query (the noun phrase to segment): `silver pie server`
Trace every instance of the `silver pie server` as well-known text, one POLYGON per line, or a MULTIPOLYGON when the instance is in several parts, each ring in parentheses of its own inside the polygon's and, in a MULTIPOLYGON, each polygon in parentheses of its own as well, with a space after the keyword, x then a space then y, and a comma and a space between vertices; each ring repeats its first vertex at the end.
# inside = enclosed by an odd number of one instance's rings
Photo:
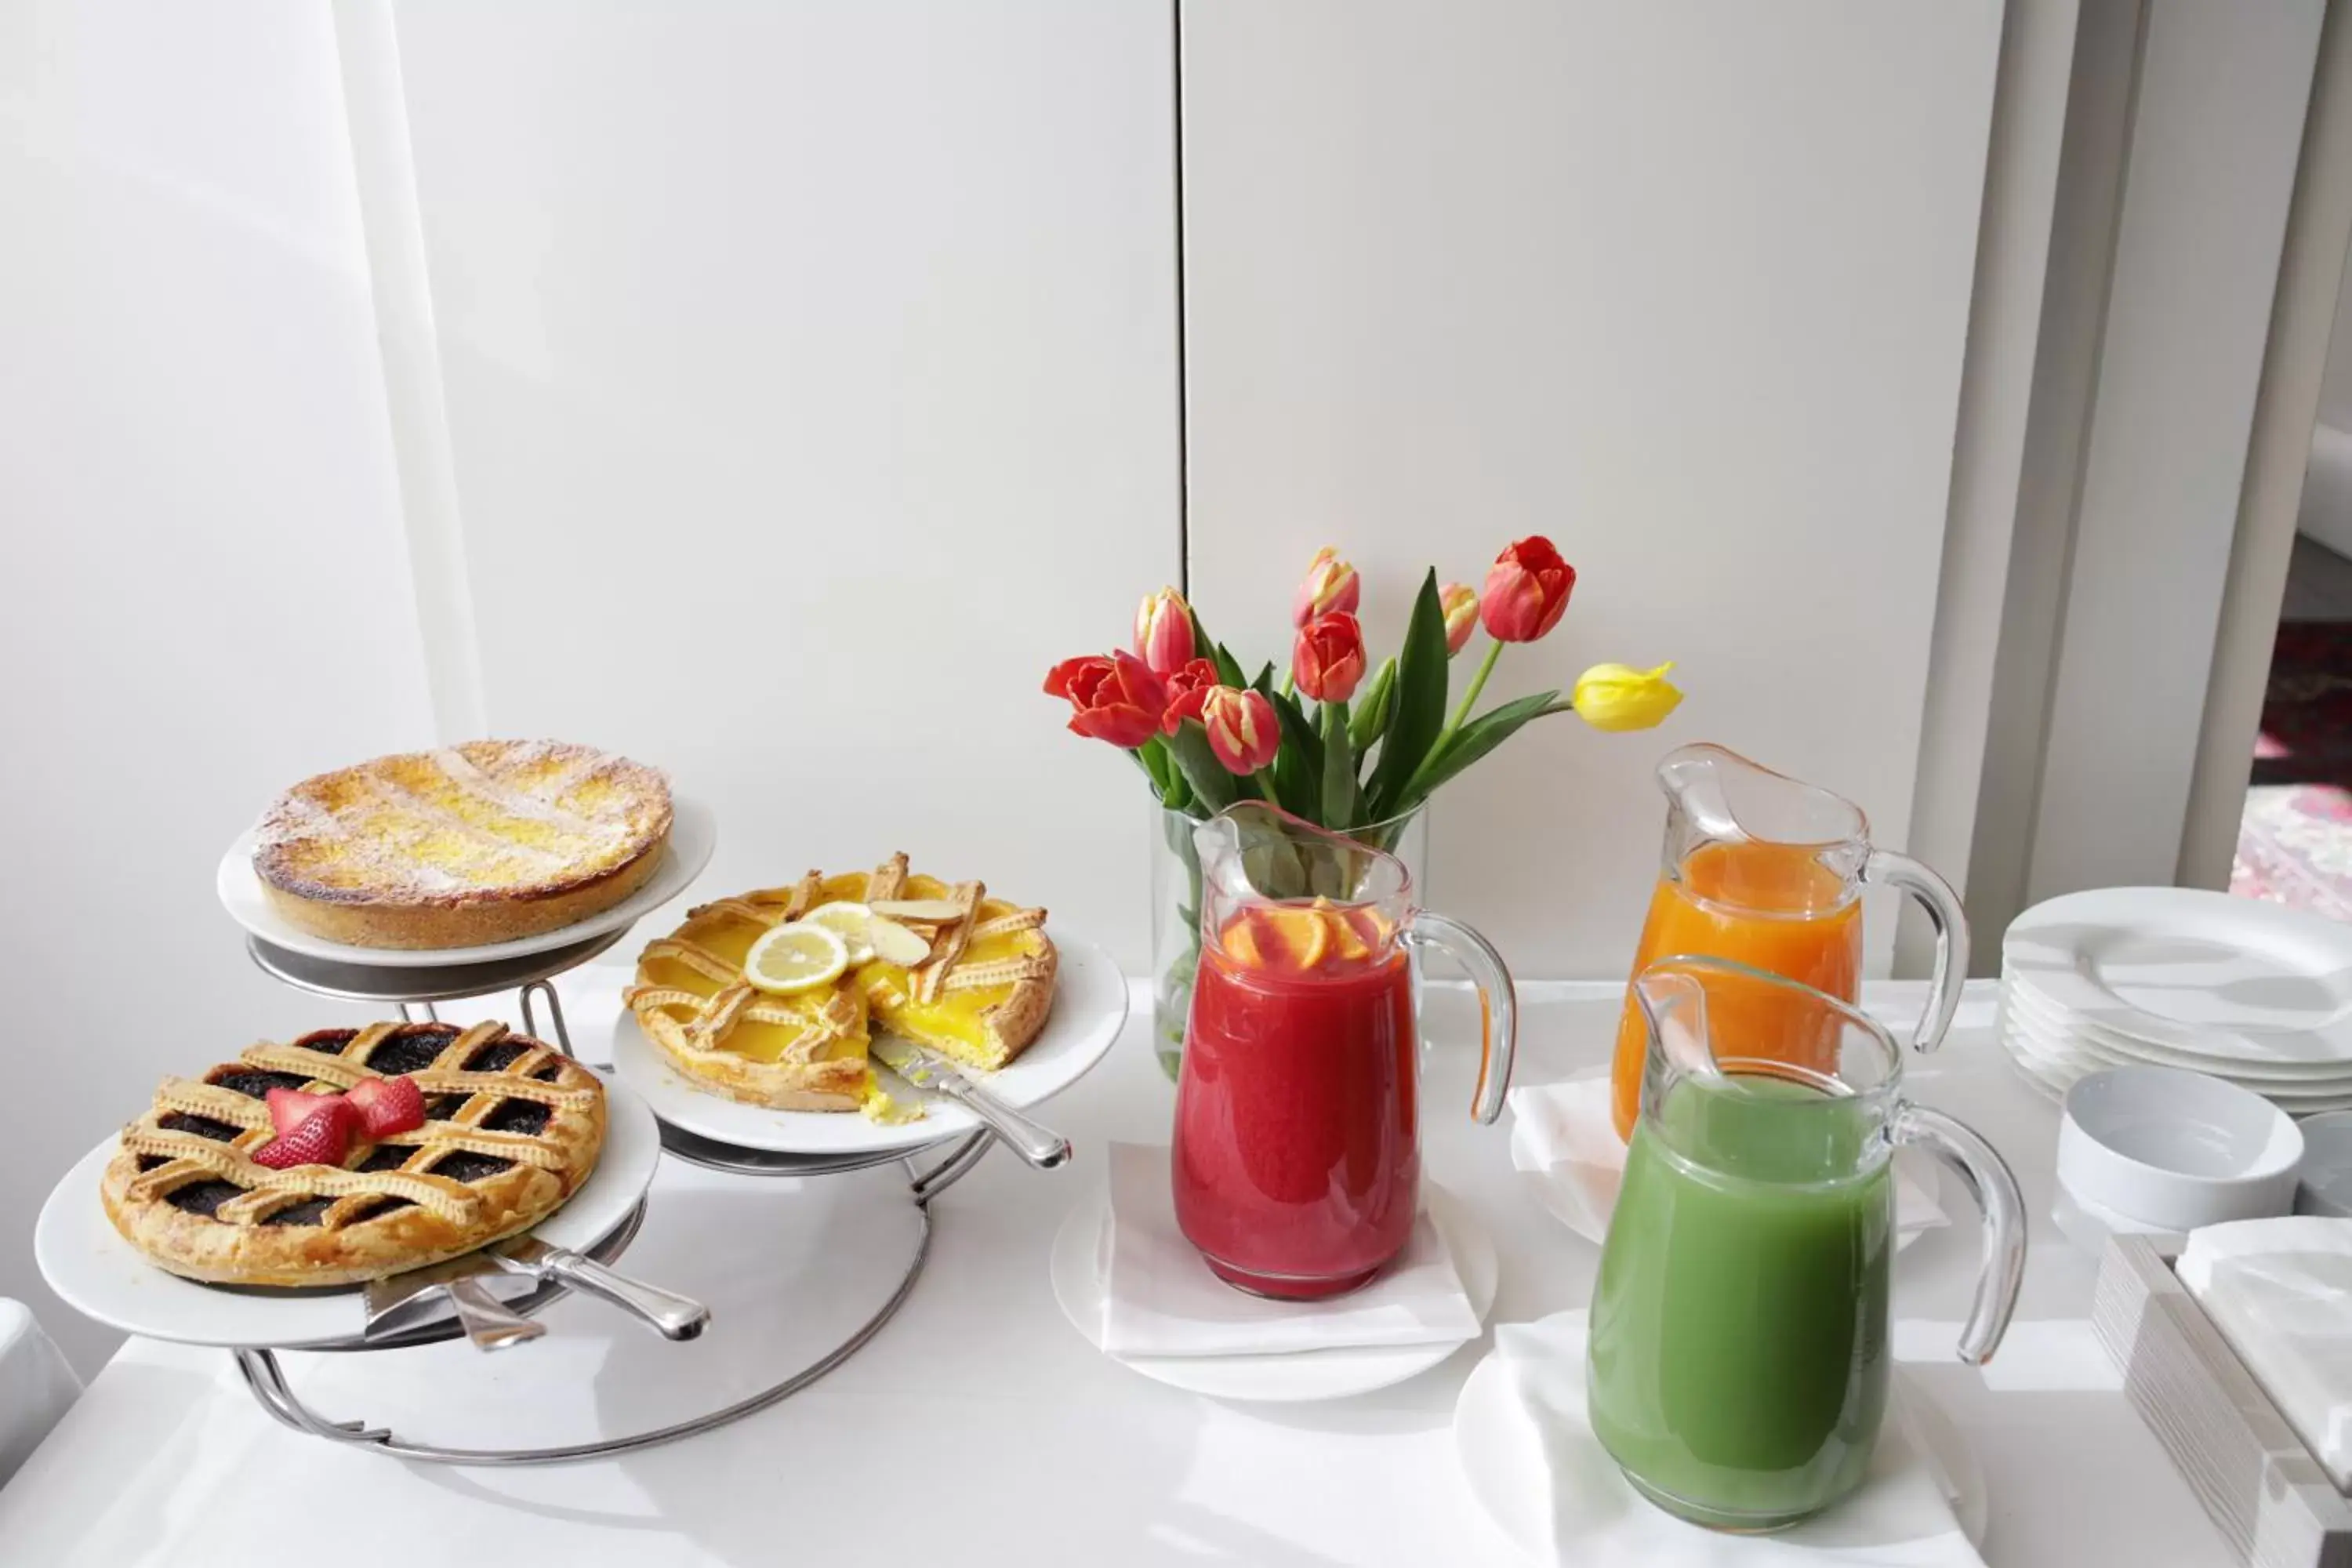
POLYGON ((985 1089, 936 1053, 898 1037, 876 1033, 869 1041, 869 1052, 911 1085, 946 1095, 969 1109, 1023 1160, 1036 1169, 1051 1169, 1067 1161, 1073 1150, 1069 1141, 1035 1121, 985 1089))
POLYGON ((589 1256, 548 1245, 533 1236, 521 1236, 485 1250, 486 1266, 550 1282, 558 1282, 607 1301, 633 1314, 673 1342, 697 1338, 711 1319, 709 1310, 699 1302, 620 1274, 589 1256))
POLYGON ((497 1265, 478 1253, 367 1282, 364 1294, 368 1331, 374 1333, 402 1309, 436 1290, 443 1292, 469 1340, 480 1350, 496 1350, 536 1339, 547 1331, 542 1324, 516 1313, 488 1291, 480 1276, 498 1271, 497 1265))

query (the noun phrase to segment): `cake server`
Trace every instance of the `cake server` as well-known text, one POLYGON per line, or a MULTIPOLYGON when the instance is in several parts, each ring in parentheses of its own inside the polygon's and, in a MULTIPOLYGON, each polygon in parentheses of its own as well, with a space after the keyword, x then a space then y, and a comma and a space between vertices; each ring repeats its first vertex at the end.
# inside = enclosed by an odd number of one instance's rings
POLYGON ((631 1279, 581 1253, 551 1246, 534 1237, 524 1235, 484 1250, 486 1266, 568 1287, 600 1298, 633 1314, 672 1341, 687 1341, 698 1337, 709 1321, 709 1310, 698 1301, 631 1279))
POLYGON ((1051 1169, 1067 1161, 1073 1150, 1069 1141, 1032 1120, 973 1081, 940 1056, 899 1037, 876 1033, 869 1041, 869 1052, 911 1085, 946 1095, 969 1109, 1023 1160, 1037 1169, 1051 1169))
POLYGON ((367 1282, 364 1294, 368 1329, 372 1333, 383 1325, 387 1317, 434 1290, 443 1291, 470 1341, 480 1350, 498 1350, 542 1336, 545 1326, 514 1312, 488 1291, 479 1277, 497 1270, 497 1265, 478 1252, 367 1282))

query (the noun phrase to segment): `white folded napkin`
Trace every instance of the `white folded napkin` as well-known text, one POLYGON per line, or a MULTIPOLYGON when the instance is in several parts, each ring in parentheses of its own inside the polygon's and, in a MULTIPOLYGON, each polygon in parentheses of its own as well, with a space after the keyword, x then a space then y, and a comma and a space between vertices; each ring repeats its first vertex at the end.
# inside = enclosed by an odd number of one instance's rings
POLYGON ((1496 1330, 1496 1348, 1542 1463, 1525 1468, 1528 1484, 1549 1487, 1551 1561, 1584 1568, 1761 1568, 1827 1562, 1902 1568, 1981 1568, 1981 1562, 1952 1512, 1943 1480, 1904 1428, 1898 1398, 1890 1408, 1868 1476, 1856 1492, 1822 1515, 1774 1535, 1745 1536, 1719 1533, 1670 1516, 1638 1496, 1592 1432, 1586 1414, 1586 1312, 1578 1310, 1496 1330))
POLYGON ((2191 1231, 2175 1266, 2178 1277, 2341 1490, 2352 1490, 2352 1219, 2296 1216, 2231 1222, 2191 1231))
POLYGON ((1103 1349, 1115 1356, 1207 1356, 1273 1353, 1335 1348, 1459 1342, 1476 1337, 1482 1327, 1442 1236, 1423 1210, 1402 1255, 1383 1276, 1355 1292, 1323 1302, 1281 1302, 1249 1295, 1217 1279, 1177 1226, 1167 1147, 1114 1143, 1109 1152, 1110 1224, 1108 1227, 1103 1349))
MULTIPOLYGON (((1596 1242, 1603 1238, 1622 1180, 1627 1148, 1614 1131, 1610 1078, 1603 1068, 1596 1074, 1512 1089, 1506 1099, 1514 1117, 1509 1144, 1515 1168, 1542 1180, 1547 1208, 1578 1233, 1596 1242)), ((1897 1165, 1895 1173, 1895 1229, 1898 1237, 1951 1223, 1934 1195, 1897 1165)))

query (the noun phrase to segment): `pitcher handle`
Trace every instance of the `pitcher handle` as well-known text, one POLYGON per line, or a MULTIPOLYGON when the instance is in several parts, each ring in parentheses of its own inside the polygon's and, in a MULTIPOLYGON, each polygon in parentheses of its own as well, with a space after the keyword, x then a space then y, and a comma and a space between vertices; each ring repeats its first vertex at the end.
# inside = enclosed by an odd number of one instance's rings
POLYGON ((1448 954, 1466 971, 1478 992, 1482 1024, 1482 1055, 1479 1078, 1474 1095, 1472 1116, 1480 1124, 1493 1124, 1502 1110, 1515 1059, 1516 1030, 1516 994, 1508 970, 1498 952, 1473 928, 1443 915, 1424 910, 1417 913, 1402 935, 1410 945, 1433 947, 1448 954))
POLYGON ((1936 943, 1929 1003, 1913 1036, 1912 1047, 1921 1052, 1931 1051, 1943 1041, 1956 1015, 1969 966, 1970 949, 1968 920, 1958 893, 1942 876, 1921 862, 1893 851, 1874 850, 1864 864, 1860 879, 1866 885, 1894 886, 1911 895, 1923 907, 1933 928, 1936 943))
POLYGON ((1984 1215, 1984 1239, 1979 1276, 1970 1313, 1958 1339, 1958 1360, 1974 1367, 1990 1360, 2002 1339, 2017 1304, 2026 1258, 2028 1237, 2023 1199, 2012 1173, 1992 1146, 1968 1126, 1938 1112, 1906 1102, 1897 1110, 1888 1131, 1893 1142, 1920 1146, 1958 1175, 1984 1215))

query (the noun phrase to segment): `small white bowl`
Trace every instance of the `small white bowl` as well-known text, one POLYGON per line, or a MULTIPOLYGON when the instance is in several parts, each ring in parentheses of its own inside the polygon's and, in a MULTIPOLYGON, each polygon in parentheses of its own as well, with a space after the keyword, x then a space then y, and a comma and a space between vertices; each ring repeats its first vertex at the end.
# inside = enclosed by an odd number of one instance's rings
POLYGON ((2295 1214, 2352 1219, 2352 1111, 2336 1111, 2305 1118, 2298 1128, 2305 1140, 2305 1153, 2294 1207, 2295 1214))
POLYGON ((2305 1139, 2291 1118, 2257 1095, 2208 1075, 2175 1068, 2135 1066, 2105 1069, 2082 1078, 2068 1090, 2058 1144, 2057 1176, 2076 1195, 2145 1225, 2184 1232, 2210 1223, 2287 1215, 2294 1201, 2305 1139))

